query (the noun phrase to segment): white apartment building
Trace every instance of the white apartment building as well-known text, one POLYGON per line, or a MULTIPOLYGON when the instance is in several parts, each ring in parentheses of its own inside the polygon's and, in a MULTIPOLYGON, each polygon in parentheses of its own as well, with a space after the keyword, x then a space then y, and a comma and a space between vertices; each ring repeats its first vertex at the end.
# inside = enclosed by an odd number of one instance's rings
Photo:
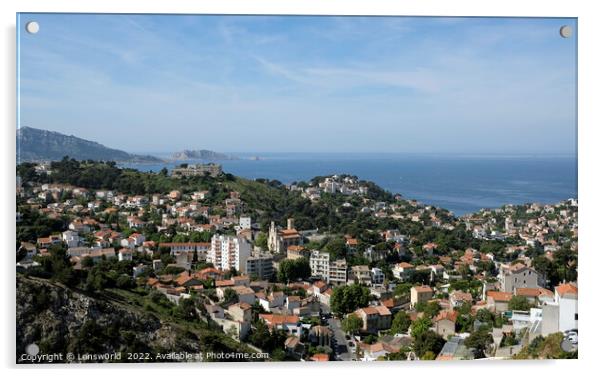
POLYGON ((251 253, 251 245, 244 239, 234 236, 218 235, 214 235, 211 240, 211 247, 207 256, 207 261, 213 264, 216 268, 223 270, 229 270, 233 268, 242 273, 246 273, 246 263, 251 253))
POLYGON ((321 277, 323 280, 327 280, 329 273, 329 268, 330 258, 329 254, 325 252, 321 252, 318 250, 312 250, 310 256, 310 265, 312 276, 321 277))
POLYGON ((312 250, 310 257, 310 267, 312 272, 312 276, 319 277, 331 284, 339 285, 340 284, 345 284, 347 280, 347 264, 344 259, 332 261, 330 259, 330 255, 325 252, 321 252, 317 250, 312 250))

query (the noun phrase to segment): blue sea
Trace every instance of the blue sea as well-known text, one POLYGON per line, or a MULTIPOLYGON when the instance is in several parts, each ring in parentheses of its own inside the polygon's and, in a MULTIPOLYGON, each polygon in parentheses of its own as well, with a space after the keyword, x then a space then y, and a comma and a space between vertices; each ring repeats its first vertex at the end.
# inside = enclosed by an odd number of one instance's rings
MULTIPOLYGON (((224 171, 239 176, 252 179, 259 178, 275 179, 287 184, 297 181, 310 179, 317 175, 352 174, 362 179, 372 181, 391 192, 400 194, 407 198, 443 207, 459 215, 478 211, 482 208, 494 208, 505 204, 544 203, 554 203, 570 198, 577 198, 577 158, 573 156, 537 156, 421 155, 399 154, 273 154, 236 154, 241 159, 220 161, 224 171), (259 160, 250 159, 258 155, 259 160)), ((164 167, 171 169, 181 162, 168 162, 161 164, 124 164, 121 166, 156 172, 164 167)))

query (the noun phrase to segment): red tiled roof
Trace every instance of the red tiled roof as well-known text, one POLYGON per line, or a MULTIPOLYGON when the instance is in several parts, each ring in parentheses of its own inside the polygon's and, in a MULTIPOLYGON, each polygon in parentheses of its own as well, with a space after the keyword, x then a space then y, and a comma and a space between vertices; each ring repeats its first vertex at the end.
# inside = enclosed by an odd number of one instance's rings
POLYGON ((445 310, 446 311, 442 311, 435 317, 434 321, 436 322, 447 319, 455 323, 458 316, 458 312, 445 310))
POLYGON ((310 359, 314 361, 321 362, 325 362, 329 361, 329 354, 319 353, 318 354, 314 354, 310 359))
POLYGON ((513 294, 508 292, 492 291, 488 291, 487 293, 487 297, 491 297, 494 301, 508 302, 512 298, 513 294))
POLYGON ((578 293, 578 289, 575 285, 568 283, 566 284, 562 284, 556 287, 556 290, 561 297, 566 296, 564 295, 570 294, 577 295, 578 293))

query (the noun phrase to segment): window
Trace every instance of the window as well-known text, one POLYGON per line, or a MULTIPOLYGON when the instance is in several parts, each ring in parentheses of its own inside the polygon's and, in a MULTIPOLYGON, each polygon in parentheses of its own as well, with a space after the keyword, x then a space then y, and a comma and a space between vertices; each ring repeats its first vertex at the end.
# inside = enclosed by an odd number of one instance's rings
POLYGON ((578 319, 578 313, 575 313, 574 318, 576 322, 578 319))

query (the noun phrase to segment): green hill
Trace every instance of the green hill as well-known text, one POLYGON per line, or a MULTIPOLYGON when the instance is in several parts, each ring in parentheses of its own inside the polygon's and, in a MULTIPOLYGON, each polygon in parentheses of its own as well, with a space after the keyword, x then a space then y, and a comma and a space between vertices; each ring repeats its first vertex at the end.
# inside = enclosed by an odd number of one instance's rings
POLYGON ((61 160, 65 155, 80 160, 97 160, 127 162, 160 162, 161 159, 151 156, 144 156, 132 154, 119 150, 110 148, 98 143, 76 137, 72 135, 65 135, 60 133, 28 127, 21 127, 17 132, 17 162, 33 161, 61 160))

